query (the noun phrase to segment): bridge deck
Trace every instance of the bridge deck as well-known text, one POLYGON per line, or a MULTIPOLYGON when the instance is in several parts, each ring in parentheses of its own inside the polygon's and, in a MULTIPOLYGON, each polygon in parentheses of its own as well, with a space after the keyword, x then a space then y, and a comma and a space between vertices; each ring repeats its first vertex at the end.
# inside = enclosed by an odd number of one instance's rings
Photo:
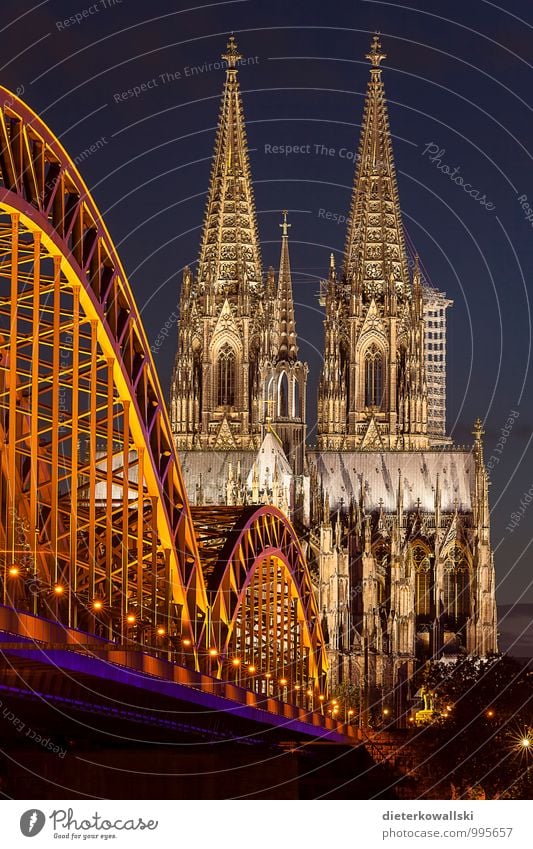
MULTIPOLYGON (((222 681, 128 646, 119 646, 94 636, 27 613, 0 606, 0 655, 4 657, 3 670, 17 669, 17 680, 23 682, 27 698, 35 698, 34 689, 46 699, 58 694, 65 700, 80 703, 80 692, 87 690, 93 695, 82 699, 88 712, 102 712, 105 703, 116 698, 117 692, 125 690, 135 693, 134 700, 146 723, 161 721, 161 711, 179 712, 181 725, 213 733, 213 720, 216 716, 221 736, 242 736, 243 723, 251 734, 277 730, 286 737, 308 738, 352 745, 359 743, 357 729, 337 722, 319 713, 252 692, 227 681, 222 681), (39 686, 43 670, 54 671, 56 691, 49 687, 45 694, 39 686), (61 672, 69 687, 69 696, 65 696, 64 684, 57 678, 61 672)), ((5 674, 0 679, 0 689, 14 690, 5 674)), ((18 685, 18 697, 23 698, 24 694, 18 685)))

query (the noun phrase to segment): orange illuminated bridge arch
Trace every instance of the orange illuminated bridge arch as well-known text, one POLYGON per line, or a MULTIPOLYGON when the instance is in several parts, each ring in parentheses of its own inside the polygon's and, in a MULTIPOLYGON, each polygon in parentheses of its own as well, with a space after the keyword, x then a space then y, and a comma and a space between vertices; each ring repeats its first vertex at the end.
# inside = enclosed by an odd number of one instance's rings
POLYGON ((241 526, 238 545, 203 563, 167 416, 166 406, 137 307, 115 248, 92 196, 66 151, 44 123, 16 96, 0 87, 0 602, 122 644, 134 641, 152 651, 165 651, 174 659, 225 676, 231 654, 253 659, 269 642, 273 647, 264 671, 292 684, 322 680, 325 668, 323 643, 309 576, 293 529, 284 516, 272 508, 255 508, 233 524, 241 526), (279 596, 270 595, 268 619, 259 587, 270 582, 279 596))

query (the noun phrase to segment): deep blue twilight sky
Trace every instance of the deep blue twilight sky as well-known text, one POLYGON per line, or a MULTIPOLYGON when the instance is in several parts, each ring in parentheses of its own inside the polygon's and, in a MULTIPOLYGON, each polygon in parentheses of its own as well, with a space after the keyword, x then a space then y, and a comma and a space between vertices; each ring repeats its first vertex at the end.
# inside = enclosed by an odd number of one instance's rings
MULTIPOLYGON (((74 158, 98 140, 97 151, 82 161, 79 168, 99 204, 122 257, 152 342, 177 304, 181 268, 196 261, 220 94, 225 72, 208 67, 220 57, 232 29, 248 62, 240 71, 265 269, 278 263, 280 209, 290 209, 292 262, 301 356, 310 363, 309 401, 313 417, 322 341, 322 316, 317 300, 320 277, 326 273, 331 250, 341 262, 346 227, 335 219, 347 215, 368 65, 364 58, 373 31, 379 29, 387 56, 383 75, 388 99, 404 221, 430 281, 455 301, 448 319, 448 427, 456 442, 467 443, 476 416, 485 420, 487 461, 509 417, 514 415, 512 428, 491 472, 492 528, 504 648, 522 634, 516 652, 533 655, 533 501, 517 522, 521 499, 533 484, 533 421, 530 294, 533 275, 533 211, 532 153, 533 11, 530 0, 508 0, 500 5, 486 0, 408 0, 404 3, 357 0, 348 2, 232 0, 211 3, 164 0, 3 0, 0 30, 1 84, 17 91, 47 122, 74 158), (451 166, 487 200, 485 205, 464 192, 424 152, 430 143, 438 147, 440 164, 451 166), (303 151, 286 156, 271 150, 278 145, 299 145, 303 151), (144 88, 138 96, 121 96, 134 86, 144 88), (82 19, 67 26, 64 21, 77 14, 82 19)), ((175 348, 175 332, 155 356, 161 380, 167 392, 175 348)))

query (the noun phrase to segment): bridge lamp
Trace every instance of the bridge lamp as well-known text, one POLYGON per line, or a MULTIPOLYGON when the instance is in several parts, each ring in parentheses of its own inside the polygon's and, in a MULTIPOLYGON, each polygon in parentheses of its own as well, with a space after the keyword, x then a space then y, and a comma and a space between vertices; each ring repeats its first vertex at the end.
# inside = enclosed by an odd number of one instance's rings
POLYGON ((254 674, 256 672, 256 668, 254 664, 248 666, 248 671, 250 674, 254 674))
POLYGON ((129 624, 131 624, 135 623, 135 619, 136 619, 135 615, 132 613, 131 613, 127 615, 126 620, 129 624))
POLYGON ((264 677, 266 678, 264 679, 270 679, 272 678, 272 674, 270 672, 266 672, 264 677))
POLYGON ((325 699, 325 696, 323 694, 319 694, 318 698, 322 703, 325 699))
POLYGON ((351 709, 349 710, 348 711, 348 715, 349 717, 354 715, 354 711, 355 710, 351 709))
POLYGON ((495 714, 495 713, 493 709, 489 709, 488 711, 487 709, 486 716, 489 718, 493 718, 495 714))
POLYGON ((185 638, 182 642, 183 646, 188 647, 192 646, 191 645, 191 641, 189 638, 185 638))
POLYGON ((296 684, 295 683, 294 688, 295 691, 299 691, 301 688, 300 684, 296 684))
POLYGON ((103 606, 103 602, 98 599, 93 601, 93 609, 97 611, 98 611, 102 610, 103 606))
POLYGON ((332 705, 335 706, 337 706, 338 702, 336 699, 333 699, 332 701, 332 705))
POLYGON ((158 627, 157 630, 157 634, 160 636, 164 636, 166 632, 164 628, 162 627, 158 627))
POLYGON ((240 659, 238 658, 233 658, 232 661, 232 665, 235 667, 239 667, 241 663, 240 659))
POLYGON ((390 713, 390 709, 388 708, 384 708, 383 710, 383 714, 384 716, 388 716, 390 713))
POLYGON ((216 657, 218 654, 218 652, 216 648, 210 648, 209 651, 209 655, 212 657, 216 657))
POLYGON ((520 746, 525 750, 527 750, 531 748, 532 742, 531 738, 527 737, 523 737, 520 741, 520 746))
POLYGON ((287 684, 287 680, 286 678, 282 678, 279 680, 279 684, 282 686, 285 686, 287 684))
POLYGON ((308 689, 306 692, 307 696, 311 697, 313 694, 312 690, 308 689))
POLYGON ((64 587, 60 584, 56 584, 53 589, 53 592, 58 596, 59 596, 63 595, 64 591, 64 587))
POLYGON ((15 564, 14 564, 9 568, 9 572, 8 572, 10 577, 18 577, 20 573, 19 567, 15 564))

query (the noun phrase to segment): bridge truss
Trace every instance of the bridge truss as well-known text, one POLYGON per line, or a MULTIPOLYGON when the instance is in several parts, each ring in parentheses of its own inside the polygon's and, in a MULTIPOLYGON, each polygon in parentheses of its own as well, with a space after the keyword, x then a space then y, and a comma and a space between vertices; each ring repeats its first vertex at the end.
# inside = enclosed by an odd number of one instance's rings
POLYGON ((162 393, 138 310, 114 245, 93 200, 71 159, 44 123, 18 98, 0 87, 0 600, 4 605, 48 619, 120 645, 132 645, 216 677, 235 680, 253 690, 300 703, 303 691, 316 693, 324 686, 326 665, 324 643, 309 573, 293 528, 281 512, 272 507, 194 509, 189 507, 162 393))

